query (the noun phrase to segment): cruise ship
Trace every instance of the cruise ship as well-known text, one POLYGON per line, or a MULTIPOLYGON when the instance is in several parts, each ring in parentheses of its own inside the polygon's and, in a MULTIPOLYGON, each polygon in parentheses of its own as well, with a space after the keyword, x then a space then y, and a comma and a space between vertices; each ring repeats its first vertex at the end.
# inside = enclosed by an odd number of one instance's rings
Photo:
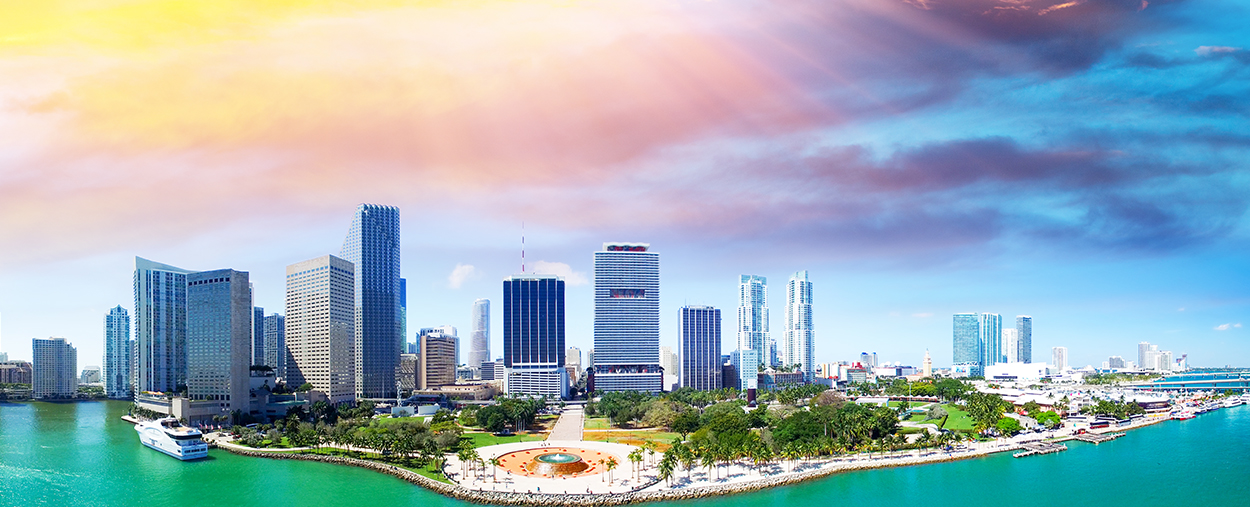
POLYGON ((141 443, 146 446, 182 460, 191 460, 207 457, 207 444, 203 441, 201 432, 193 428, 182 426, 176 418, 169 417, 153 421, 142 422, 135 425, 135 429, 139 436, 141 443))

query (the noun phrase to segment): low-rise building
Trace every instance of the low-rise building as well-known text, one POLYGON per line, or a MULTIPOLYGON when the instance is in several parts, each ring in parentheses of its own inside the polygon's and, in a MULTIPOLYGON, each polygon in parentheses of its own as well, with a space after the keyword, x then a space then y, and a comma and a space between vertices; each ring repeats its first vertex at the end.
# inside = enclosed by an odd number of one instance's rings
POLYGON ((0 384, 31 384, 33 376, 32 363, 24 361, 5 361, 0 363, 0 384))

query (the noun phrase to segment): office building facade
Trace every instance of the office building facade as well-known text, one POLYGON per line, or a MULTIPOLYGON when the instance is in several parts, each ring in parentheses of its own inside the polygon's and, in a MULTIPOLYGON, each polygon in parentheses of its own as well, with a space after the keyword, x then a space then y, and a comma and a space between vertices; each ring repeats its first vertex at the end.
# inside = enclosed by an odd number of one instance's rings
POLYGON ((133 396, 131 384, 132 348, 130 341, 130 318, 127 311, 119 305, 111 309, 104 319, 105 337, 105 359, 104 363, 105 387, 106 394, 109 398, 120 399, 127 399, 133 396))
POLYGON ((1018 315, 1016 319, 1016 326, 1018 342, 1018 347, 1017 356, 1020 362, 1027 363, 1032 363, 1032 317, 1027 315, 1018 315))
POLYGON ((1000 314, 983 313, 979 315, 979 324, 980 338, 983 354, 981 362, 982 367, 1006 362, 1002 344, 1002 322, 1000 314))
POLYGON ((766 277, 755 275, 741 275, 739 286, 739 304, 737 312, 737 350, 744 350, 748 349, 757 351, 756 357, 760 360, 761 364, 772 355, 768 347, 770 342, 767 298, 767 281, 766 277))
POLYGON ((663 375, 659 359, 659 325, 660 273, 659 254, 650 250, 650 245, 645 243, 604 243, 602 250, 594 252, 594 309, 595 389, 603 391, 625 391, 658 392, 663 389, 663 375))
POLYGON ((565 281, 555 276, 522 274, 509 277, 503 280, 503 358, 505 389, 509 394, 544 396, 555 398, 565 398, 568 389, 567 376, 564 371, 565 339, 565 281))
POLYGON ((52 399, 71 398, 76 394, 78 382, 76 349, 64 338, 54 337, 46 339, 32 339, 32 395, 38 399, 52 399))
POLYGON ((721 331, 722 320, 720 310, 709 306, 686 306, 679 309, 679 349, 681 386, 703 391, 709 391, 723 388, 722 336, 721 331))
POLYGON ((1066 347, 1058 346, 1052 349, 1052 361, 1057 371, 1062 372, 1068 369, 1069 366, 1068 361, 1068 350, 1066 347))
MULTIPOLYGON (((354 402, 357 391, 355 384, 358 372, 355 366, 355 280, 354 265, 350 262, 331 255, 321 257, 289 265, 286 270, 286 307, 285 326, 287 358, 286 371, 288 385, 295 389, 306 382, 327 395, 331 403, 337 404, 354 402)), ((394 369, 390 380, 394 383, 394 369)))
POLYGON ((423 390, 456 383, 455 337, 441 332, 422 333, 419 339, 420 352, 418 355, 417 388, 423 390))
POLYGON ((275 313, 263 318, 263 344, 264 364, 273 368, 276 377, 286 379, 286 367, 288 356, 286 349, 285 324, 285 317, 275 313))
POLYGON ((250 347, 252 365, 266 365, 265 361, 264 338, 264 309, 260 307, 253 307, 252 324, 251 343, 250 347))
POLYGON ((467 363, 471 367, 480 367, 481 363, 490 360, 490 301, 486 299, 476 299, 473 304, 471 318, 471 333, 467 363))
POLYGON ((135 341, 138 349, 135 392, 180 392, 186 385, 187 368, 186 341, 186 278, 191 271, 137 257, 134 278, 135 305, 134 312, 135 341))
POLYGON ((395 373, 405 341, 401 328, 400 251, 400 213, 397 207, 362 203, 357 209, 342 249, 342 258, 353 265, 355 279, 354 288, 354 323, 355 385, 357 398, 389 399, 395 397, 395 373))
POLYGON ((797 366, 802 370, 805 382, 811 382, 814 374, 814 333, 812 307, 813 301, 813 286, 807 271, 799 271, 794 274, 787 283, 786 327, 782 345, 781 363, 785 366, 797 366))
POLYGON ((255 310, 253 306, 249 274, 231 269, 223 269, 187 274, 187 322, 186 342, 188 372, 187 381, 188 398, 192 400, 216 402, 224 414, 237 410, 246 413, 250 410, 249 381, 249 367, 252 363, 255 310))

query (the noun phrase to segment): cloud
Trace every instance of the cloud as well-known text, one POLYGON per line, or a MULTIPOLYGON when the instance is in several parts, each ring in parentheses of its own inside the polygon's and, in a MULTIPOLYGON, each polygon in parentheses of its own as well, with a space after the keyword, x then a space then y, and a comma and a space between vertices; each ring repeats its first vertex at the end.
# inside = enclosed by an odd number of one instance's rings
POLYGON ((1243 324, 1239 323, 1224 323, 1226 324, 1217 325, 1213 329, 1217 331, 1226 331, 1233 328, 1241 328, 1243 324))
POLYGON ((579 272, 575 272, 568 264, 559 262, 549 262, 540 260, 533 263, 533 266, 530 271, 537 274, 556 275, 564 279, 568 286, 586 285, 589 281, 585 273, 579 272))
POLYGON ((461 264, 458 263, 448 277, 448 287, 454 289, 459 289, 465 281, 481 277, 481 273, 473 265, 461 264))
POLYGON ((1200 56, 1207 56, 1215 54, 1239 52, 1242 48, 1238 47, 1220 46, 1200 46, 1193 51, 1200 56))

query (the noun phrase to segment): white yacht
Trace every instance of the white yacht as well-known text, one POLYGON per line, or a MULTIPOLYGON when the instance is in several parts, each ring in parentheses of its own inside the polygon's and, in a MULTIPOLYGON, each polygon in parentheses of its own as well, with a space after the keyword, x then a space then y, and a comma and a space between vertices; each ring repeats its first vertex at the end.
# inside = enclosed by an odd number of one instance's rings
POLYGON ((1239 396, 1230 396, 1225 398, 1223 402, 1223 407, 1228 408, 1238 406, 1243 404, 1243 399, 1239 396))
POLYGON ((153 421, 142 422, 135 425, 135 429, 139 436, 141 443, 146 446, 182 460, 191 460, 206 457, 208 446, 202 439, 202 434, 198 429, 182 426, 176 418, 169 417, 153 421))

